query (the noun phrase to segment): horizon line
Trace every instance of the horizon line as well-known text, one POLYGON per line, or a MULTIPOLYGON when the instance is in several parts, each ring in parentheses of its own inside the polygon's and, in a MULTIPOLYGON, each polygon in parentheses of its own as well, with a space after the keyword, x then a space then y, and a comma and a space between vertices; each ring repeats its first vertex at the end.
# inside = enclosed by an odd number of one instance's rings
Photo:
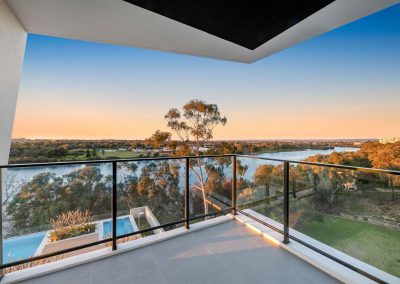
MULTIPOLYGON (((230 138, 224 139, 213 139, 205 142, 222 141, 319 141, 342 140, 378 140, 383 137, 356 137, 350 138, 335 137, 331 138, 240 138, 234 139, 230 138)), ((141 141, 149 138, 83 138, 79 137, 73 138, 60 138, 52 137, 54 138, 33 137, 35 138, 29 137, 19 137, 17 138, 12 138, 12 140, 75 140, 98 141, 114 140, 123 141, 141 141)), ((171 141, 181 141, 178 139, 171 139, 171 141)))

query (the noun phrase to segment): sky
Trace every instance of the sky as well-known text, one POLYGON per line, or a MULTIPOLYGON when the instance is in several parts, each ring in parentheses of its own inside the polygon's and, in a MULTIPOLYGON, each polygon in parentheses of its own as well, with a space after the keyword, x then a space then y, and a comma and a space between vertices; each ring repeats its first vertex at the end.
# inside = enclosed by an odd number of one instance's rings
POLYGON ((366 138, 400 135, 400 4, 297 45, 251 64, 244 64, 150 50, 66 39, 30 34, 28 38, 12 138, 59 138, 110 139, 140 139, 148 137, 157 129, 167 130, 164 116, 170 108, 178 108, 191 99, 200 99, 217 104, 228 120, 226 126, 216 128, 214 139, 295 139, 366 138))

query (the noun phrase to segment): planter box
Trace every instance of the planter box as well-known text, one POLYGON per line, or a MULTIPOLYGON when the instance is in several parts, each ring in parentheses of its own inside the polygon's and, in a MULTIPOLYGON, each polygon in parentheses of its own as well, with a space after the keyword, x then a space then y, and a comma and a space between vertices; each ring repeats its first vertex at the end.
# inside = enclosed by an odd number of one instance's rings
MULTIPOLYGON (((44 244, 41 250, 38 254, 46 254, 59 251, 70 248, 90 243, 95 242, 99 240, 99 234, 97 230, 95 232, 75 237, 52 242, 47 238, 46 239, 44 244)), ((90 247, 77 251, 71 252, 64 255, 69 256, 80 254, 85 252, 94 251, 100 247, 104 248, 105 246, 104 244, 96 246, 90 247)))

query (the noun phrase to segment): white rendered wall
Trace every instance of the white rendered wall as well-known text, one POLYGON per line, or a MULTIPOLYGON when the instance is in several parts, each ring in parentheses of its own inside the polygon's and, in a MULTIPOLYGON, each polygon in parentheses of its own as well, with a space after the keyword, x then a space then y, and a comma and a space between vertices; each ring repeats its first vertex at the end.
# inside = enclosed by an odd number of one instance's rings
POLYGON ((8 163, 12 131, 16 107, 23 60, 25 49, 27 33, 20 23, 11 11, 4 0, 0 0, 0 164, 6 164, 8 163))

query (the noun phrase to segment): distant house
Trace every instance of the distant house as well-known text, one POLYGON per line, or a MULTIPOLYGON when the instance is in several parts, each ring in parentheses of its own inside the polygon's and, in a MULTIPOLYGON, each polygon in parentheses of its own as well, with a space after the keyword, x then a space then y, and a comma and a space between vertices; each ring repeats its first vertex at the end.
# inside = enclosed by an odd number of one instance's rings
POLYGON ((344 185, 345 190, 355 190, 355 191, 357 190, 357 186, 355 181, 351 181, 353 182, 346 182, 344 185))

